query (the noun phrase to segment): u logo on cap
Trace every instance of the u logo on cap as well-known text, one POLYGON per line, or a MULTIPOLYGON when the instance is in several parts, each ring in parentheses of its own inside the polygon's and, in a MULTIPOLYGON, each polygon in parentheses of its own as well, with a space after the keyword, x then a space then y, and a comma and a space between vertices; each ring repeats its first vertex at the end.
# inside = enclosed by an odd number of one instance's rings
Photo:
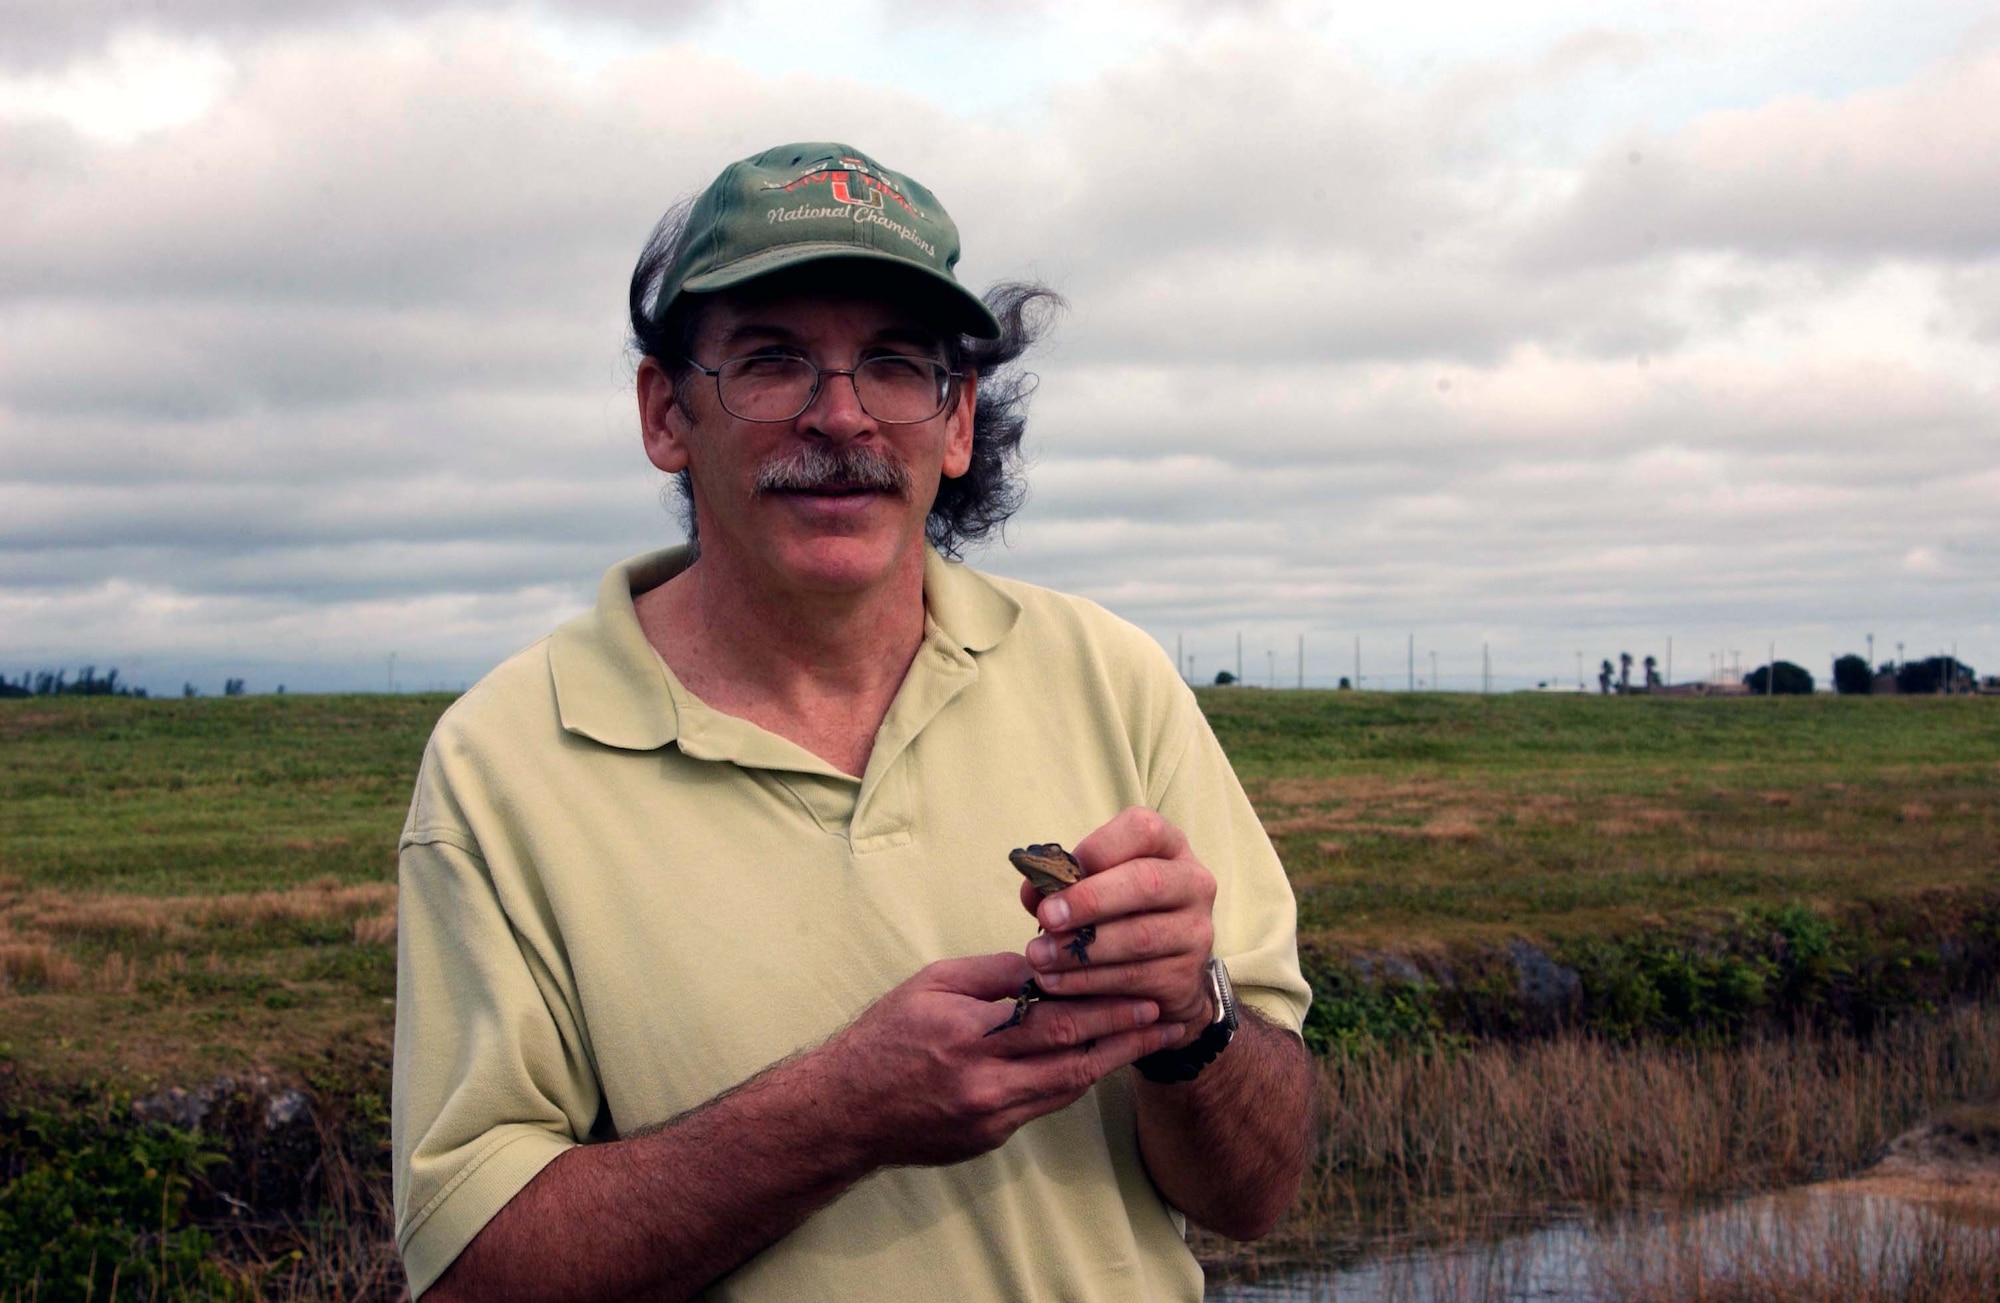
POLYGON ((830 187, 833 198, 844 204, 864 206, 878 209, 883 207, 883 199, 878 189, 863 182, 861 196, 856 198, 849 189, 853 174, 846 172, 831 172, 830 177, 830 187))

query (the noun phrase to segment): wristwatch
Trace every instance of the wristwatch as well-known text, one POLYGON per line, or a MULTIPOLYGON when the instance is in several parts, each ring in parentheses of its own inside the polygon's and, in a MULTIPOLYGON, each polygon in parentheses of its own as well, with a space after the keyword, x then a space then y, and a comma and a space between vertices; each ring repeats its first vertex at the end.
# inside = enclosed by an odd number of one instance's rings
POLYGON ((1200 1035, 1186 1045, 1158 1051, 1137 1059, 1134 1065, 1146 1080, 1163 1084, 1177 1084, 1193 1080, 1230 1042, 1239 1024, 1237 1003, 1227 970, 1220 958, 1210 957, 1206 968, 1218 1017, 1200 1035))

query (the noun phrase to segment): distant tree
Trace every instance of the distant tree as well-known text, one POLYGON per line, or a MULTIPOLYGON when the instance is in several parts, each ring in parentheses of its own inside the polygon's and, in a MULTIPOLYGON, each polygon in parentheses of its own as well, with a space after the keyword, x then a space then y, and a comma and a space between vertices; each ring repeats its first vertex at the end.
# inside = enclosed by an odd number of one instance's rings
POLYGON ((1644 659, 1644 680, 1646 689, 1650 691, 1663 686, 1658 667, 1658 661, 1656 657, 1649 655, 1644 659))
POLYGON ((225 682, 224 694, 231 697, 245 695, 245 680, 241 678, 227 678, 225 682))
POLYGON ((1850 653, 1838 658, 1833 664, 1832 676, 1836 691, 1843 695, 1869 695, 1872 691, 1874 677, 1865 659, 1858 655, 1850 653))
POLYGON ((1339 679, 1338 690, 1345 691, 1352 690, 1352 685, 1348 677, 1343 676, 1339 679))
POLYGON ((114 668, 100 676, 93 665, 83 667, 72 681, 65 670, 24 672, 19 682, 13 683, 0 676, 0 697, 57 696, 114 696, 144 698, 147 692, 119 682, 119 672, 114 668))
POLYGON ((183 697, 190 699, 200 696, 199 690, 190 682, 184 682, 183 689, 183 697))
POLYGON ((1633 664, 1633 658, 1630 653, 1621 652, 1619 656, 1619 666, 1618 691, 1622 694, 1630 693, 1631 689, 1631 671, 1633 664))
POLYGON ((1905 663, 1896 669, 1897 691, 1902 694, 1927 694, 1948 691, 1956 693, 1973 691, 1977 683, 1976 672, 1968 665, 1946 656, 1905 663))
POLYGON ((1601 694, 1609 695, 1612 687, 1613 673, 1612 663, 1607 659, 1602 661, 1598 678, 1601 694))
POLYGON ((1767 689, 1773 695, 1812 695, 1815 690, 1815 681, 1810 673, 1798 665, 1781 660, 1773 667, 1759 667, 1744 677, 1743 683, 1753 695, 1766 695, 1767 689))
POLYGON ((1230 671, 1222 670, 1217 673, 1214 680, 1216 686, 1229 686, 1237 682, 1236 676, 1230 671))

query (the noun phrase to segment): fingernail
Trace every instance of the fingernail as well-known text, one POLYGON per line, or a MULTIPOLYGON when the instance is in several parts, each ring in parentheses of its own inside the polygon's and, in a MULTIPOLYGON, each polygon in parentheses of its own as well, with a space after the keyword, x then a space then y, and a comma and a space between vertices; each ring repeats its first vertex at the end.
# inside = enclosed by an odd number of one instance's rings
POLYGON ((1031 963, 1038 968, 1051 965, 1055 960, 1058 953, 1058 947, 1052 939, 1044 937, 1033 940, 1028 947, 1028 957, 1031 963))
POLYGON ((1145 1026, 1157 1020, 1158 1016, 1158 1007, 1150 1002, 1138 1002, 1131 1006, 1135 1026, 1145 1026))
POLYGON ((1060 972, 1039 973, 1036 978, 1036 983, 1046 991, 1053 991, 1061 986, 1064 975, 1060 972))
POLYGON ((1044 926, 1052 930, 1062 929, 1068 922, 1071 915, 1070 907, 1064 901, 1057 899, 1045 904, 1042 911, 1042 921, 1044 926))
POLYGON ((1178 1042, 1182 1037, 1184 1026, 1179 1023, 1172 1023, 1160 1028, 1160 1042, 1163 1047, 1171 1046, 1178 1042))

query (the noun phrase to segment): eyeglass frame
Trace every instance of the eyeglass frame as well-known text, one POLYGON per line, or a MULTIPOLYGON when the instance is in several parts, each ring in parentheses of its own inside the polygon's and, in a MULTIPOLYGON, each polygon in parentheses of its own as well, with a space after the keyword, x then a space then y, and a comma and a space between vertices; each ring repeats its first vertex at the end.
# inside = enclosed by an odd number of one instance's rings
POLYGON ((760 355, 752 353, 725 359, 712 369, 691 358, 686 359, 690 367, 715 381, 718 403, 726 413, 738 420, 763 424, 779 424, 795 420, 812 406, 820 391, 821 383, 826 376, 846 376, 854 388, 856 403, 870 419, 884 425, 908 426, 935 419, 950 408, 954 388, 967 374, 961 370, 952 370, 942 360, 907 354, 884 354, 860 360, 853 368, 837 369, 821 367, 810 358, 798 355, 786 355, 784 360, 802 362, 814 369, 813 385, 798 410, 785 417, 749 417, 736 412, 723 400, 720 379, 722 371, 733 364, 753 360, 760 355), (937 408, 927 416, 908 420, 890 420, 876 415, 868 409, 860 394, 856 372, 871 362, 890 359, 923 362, 940 369, 946 383, 942 386, 937 408))

